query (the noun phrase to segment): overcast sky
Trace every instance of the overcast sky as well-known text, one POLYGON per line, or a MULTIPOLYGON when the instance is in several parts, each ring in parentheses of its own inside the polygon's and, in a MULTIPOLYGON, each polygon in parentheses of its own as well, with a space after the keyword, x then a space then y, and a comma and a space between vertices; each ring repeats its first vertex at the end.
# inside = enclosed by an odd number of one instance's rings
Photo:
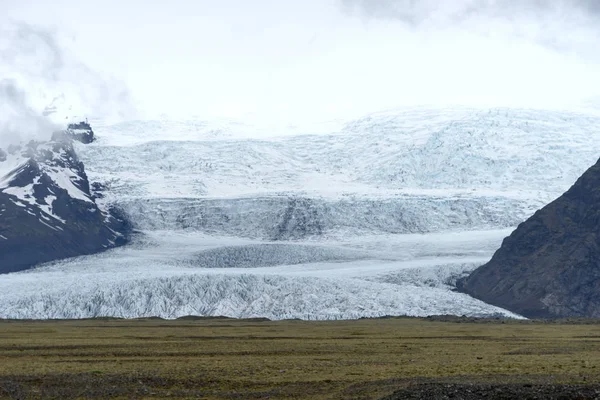
POLYGON ((306 121, 359 116, 365 113, 407 105, 438 104, 544 107, 569 107, 600 95, 600 2, 593 0, 550 1, 536 0, 261 0, 110 0, 96 1, 66 0, 0 0, 0 57, 2 78, 15 78, 37 105, 62 94, 90 114, 132 116, 134 106, 141 115, 165 114, 205 118, 222 117, 262 121, 306 121))

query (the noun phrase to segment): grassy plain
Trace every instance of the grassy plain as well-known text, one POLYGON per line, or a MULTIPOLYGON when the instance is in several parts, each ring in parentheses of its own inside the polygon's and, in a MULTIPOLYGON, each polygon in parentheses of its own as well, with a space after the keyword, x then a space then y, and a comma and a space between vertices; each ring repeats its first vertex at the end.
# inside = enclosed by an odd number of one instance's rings
POLYGON ((323 322, 214 319, 159 320, 161 319, 52 321, 0 321, 0 398, 165 398, 242 399, 262 398, 329 399, 379 399, 400 389, 426 384, 448 384, 463 383, 535 385, 564 384, 600 385, 600 324, 581 321, 559 323, 506 321, 476 322, 450 320, 399 318, 323 322))

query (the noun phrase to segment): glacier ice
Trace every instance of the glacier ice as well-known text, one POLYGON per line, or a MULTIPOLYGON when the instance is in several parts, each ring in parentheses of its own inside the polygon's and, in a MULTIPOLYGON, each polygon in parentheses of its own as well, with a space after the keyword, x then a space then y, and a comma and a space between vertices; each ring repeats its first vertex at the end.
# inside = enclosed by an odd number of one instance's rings
POLYGON ((127 318, 158 316, 166 318, 174 318, 190 315, 210 315, 242 318, 263 317, 274 319, 343 319, 392 315, 426 316, 432 314, 461 314, 473 316, 494 316, 499 315, 518 317, 513 314, 448 290, 436 288, 422 288, 356 280, 247 274, 235 275, 218 274, 210 275, 199 274, 183 275, 169 277, 156 277, 127 281, 113 280, 110 285, 102 284, 86 285, 82 287, 73 286, 59 290, 53 289, 9 299, 0 296, 3 306, 0 317, 7 318, 48 318, 55 319, 109 316, 127 318))
POLYGON ((485 242, 468 238, 453 240, 451 233, 446 240, 460 244, 461 252, 455 255, 449 250, 442 256, 434 255, 436 246, 424 236, 419 238, 394 235, 378 239, 399 244, 396 250, 373 251, 350 243, 306 244, 253 242, 249 239, 207 236, 203 234, 161 231, 138 236, 130 246, 110 250, 104 253, 51 263, 31 270, 5 275, 0 280, 0 318, 82 318, 102 316, 126 317, 157 316, 172 318, 188 315, 222 315, 232 317, 251 317, 319 319, 332 319, 402 315, 424 316, 434 314, 455 314, 477 316, 515 315, 451 290, 452 280, 474 267, 487 258, 479 253, 482 246, 489 252, 505 231, 484 232, 485 242), (414 254, 406 254, 419 241, 421 250, 414 254), (231 264, 236 257, 247 262, 231 264))
POLYGON ((489 316, 513 314, 452 291, 455 280, 487 261, 511 229, 541 206, 561 194, 600 155, 600 114, 520 109, 480 109, 460 108, 416 108, 383 112, 325 126, 264 131, 243 124, 199 121, 143 121, 96 125, 97 141, 76 148, 91 180, 104 189, 98 201, 107 206, 116 204, 132 218, 138 234, 129 246, 99 254, 47 264, 30 271, 0 276, 0 318, 78 318, 98 316, 173 318, 189 314, 246 317, 328 319, 399 315, 447 314, 489 316))

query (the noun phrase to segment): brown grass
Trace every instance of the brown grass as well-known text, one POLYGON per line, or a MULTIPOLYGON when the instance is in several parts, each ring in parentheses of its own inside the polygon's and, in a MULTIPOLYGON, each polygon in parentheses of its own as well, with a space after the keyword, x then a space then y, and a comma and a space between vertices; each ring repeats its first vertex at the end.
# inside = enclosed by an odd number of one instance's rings
POLYGON ((237 398, 358 399, 376 399, 415 383, 441 382, 530 383, 600 383, 600 325, 588 324, 500 323, 459 323, 403 318, 329 322, 267 321, 216 319, 166 321, 160 320, 0 321, 0 395, 9 398, 150 398, 155 397, 225 399, 237 398))

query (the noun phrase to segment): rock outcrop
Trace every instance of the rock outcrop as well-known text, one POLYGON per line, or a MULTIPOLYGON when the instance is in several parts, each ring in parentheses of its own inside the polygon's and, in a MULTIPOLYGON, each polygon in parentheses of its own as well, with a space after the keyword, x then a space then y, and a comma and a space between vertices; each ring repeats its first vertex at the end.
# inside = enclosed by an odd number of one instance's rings
POLYGON ((90 137, 83 134, 83 129, 76 128, 53 135, 53 139, 48 142, 32 142, 22 145, 13 145, 4 150, 0 150, 0 274, 26 269, 40 263, 79 255, 90 254, 126 243, 131 230, 128 222, 117 209, 101 209, 90 192, 90 185, 83 164, 79 160, 73 147, 72 138, 85 142, 90 137))
POLYGON ((491 261, 477 269, 469 276, 458 283, 458 288, 474 297, 528 317, 600 317, 600 161, 584 173, 566 193, 540 210, 520 225, 509 237, 505 238, 500 249, 495 253, 491 261))
POLYGON ((82 121, 83 122, 69 124, 66 130, 60 131, 54 133, 52 139, 60 141, 66 137, 80 142, 84 144, 88 144, 93 142, 95 140, 95 136, 92 128, 88 122, 82 121))

